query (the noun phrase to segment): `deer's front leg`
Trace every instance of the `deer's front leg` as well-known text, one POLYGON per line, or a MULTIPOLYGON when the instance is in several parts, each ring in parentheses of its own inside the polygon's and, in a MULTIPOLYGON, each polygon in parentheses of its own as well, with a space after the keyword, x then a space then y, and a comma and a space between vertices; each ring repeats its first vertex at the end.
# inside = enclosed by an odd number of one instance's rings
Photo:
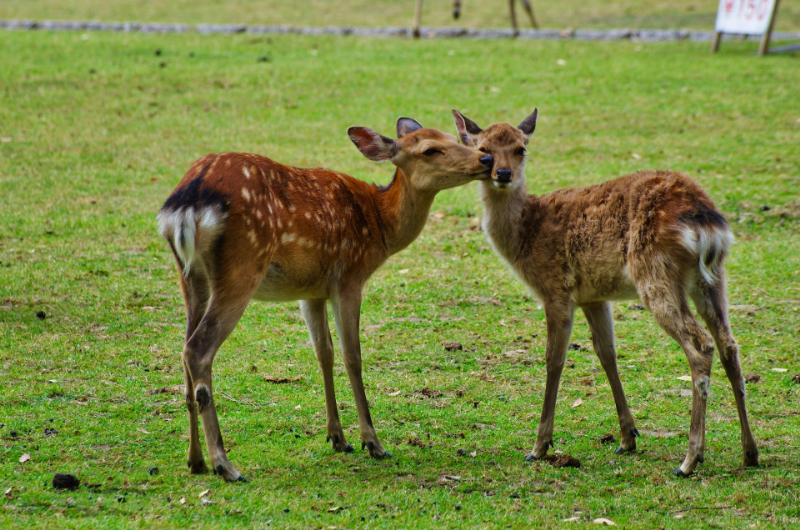
POLYGON ((573 321, 573 308, 545 304, 546 321, 547 329, 546 362, 547 375, 543 407, 536 441, 533 450, 525 459, 529 461, 542 458, 547 453, 547 449, 552 446, 554 419, 559 382, 565 362, 567 348, 573 321))
POLYGON ((639 433, 635 426, 633 418, 625 396, 620 378, 614 341, 614 321, 610 302, 602 302, 582 307, 590 328, 594 350, 600 361, 608 380, 614 398, 621 430, 621 445, 614 453, 632 452, 636 450, 636 437, 639 433))
POLYGON ((326 419, 327 441, 331 442, 333 449, 338 452, 353 452, 353 447, 347 442, 340 423, 335 395, 333 375, 333 368, 334 356, 333 345, 328 324, 328 315, 326 305, 326 300, 309 300, 300 302, 300 306, 309 331, 310 337, 322 372, 326 407, 326 419))
POLYGON ((362 378, 362 365, 359 335, 359 327, 361 303, 361 285, 341 289, 332 300, 336 326, 340 336, 340 341, 344 362, 353 391, 358 415, 359 426, 362 443, 362 448, 367 447, 372 458, 383 458, 393 456, 381 445, 374 428, 369 411, 362 378))

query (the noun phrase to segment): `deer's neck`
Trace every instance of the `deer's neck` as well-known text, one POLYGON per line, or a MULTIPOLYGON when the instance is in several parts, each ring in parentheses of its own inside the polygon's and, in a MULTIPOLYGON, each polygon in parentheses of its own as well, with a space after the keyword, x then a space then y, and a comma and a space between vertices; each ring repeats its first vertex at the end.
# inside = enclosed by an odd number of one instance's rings
POLYGON ((428 217, 436 192, 421 191, 413 188, 405 174, 397 168, 394 178, 388 187, 379 190, 376 202, 381 220, 388 252, 392 255, 404 249, 416 239, 424 227, 428 217))
POLYGON ((482 223, 483 229, 494 249, 508 262, 513 266, 519 255, 522 243, 523 216, 528 203, 536 198, 528 196, 524 182, 509 189, 498 189, 491 180, 481 181, 481 195, 485 210, 484 218, 482 223))

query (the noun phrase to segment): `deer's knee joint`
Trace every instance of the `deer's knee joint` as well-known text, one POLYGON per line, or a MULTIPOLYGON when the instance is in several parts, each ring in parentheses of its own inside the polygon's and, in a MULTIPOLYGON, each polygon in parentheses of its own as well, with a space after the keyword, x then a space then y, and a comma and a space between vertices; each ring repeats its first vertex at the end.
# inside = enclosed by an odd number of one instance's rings
POLYGON ((708 399, 710 392, 710 378, 707 376, 700 376, 695 382, 695 387, 701 399, 706 400, 708 399))
POLYGON ((210 403, 211 401, 211 395, 208 388, 204 385, 201 384, 196 386, 195 393, 195 400, 199 408, 199 412, 203 412, 210 403))

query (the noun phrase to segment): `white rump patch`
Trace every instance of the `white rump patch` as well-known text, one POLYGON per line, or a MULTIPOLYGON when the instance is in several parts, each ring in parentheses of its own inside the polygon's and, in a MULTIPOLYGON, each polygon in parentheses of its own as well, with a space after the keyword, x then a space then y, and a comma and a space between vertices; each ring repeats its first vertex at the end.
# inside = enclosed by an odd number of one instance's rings
POLYGON ((718 269, 720 258, 727 253, 734 240, 731 230, 714 227, 694 227, 684 226, 679 229, 683 246, 698 257, 699 270, 705 281, 711 285, 716 285, 718 281, 718 269))
POLYGON ((160 234, 166 239, 172 242, 174 249, 184 266, 183 273, 185 278, 188 275, 191 265, 195 258, 198 248, 202 249, 217 237, 224 227, 225 216, 218 206, 207 206, 196 210, 191 207, 174 210, 161 210, 157 216, 160 234))

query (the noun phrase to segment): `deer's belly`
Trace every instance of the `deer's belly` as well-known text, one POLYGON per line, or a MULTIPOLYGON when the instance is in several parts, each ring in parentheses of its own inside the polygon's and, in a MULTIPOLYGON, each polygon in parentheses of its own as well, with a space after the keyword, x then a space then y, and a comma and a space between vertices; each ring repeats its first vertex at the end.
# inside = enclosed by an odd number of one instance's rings
POLYGON ((327 278, 320 274, 299 274, 295 271, 289 271, 275 263, 271 263, 264 277, 260 283, 253 298, 259 301, 272 302, 286 302, 290 301, 329 298, 329 292, 327 278))
POLYGON ((576 283, 577 296, 576 296, 578 304, 582 304, 603 301, 616 301, 623 300, 638 299, 639 297, 636 287, 626 267, 613 273, 588 275, 582 276, 576 283))

